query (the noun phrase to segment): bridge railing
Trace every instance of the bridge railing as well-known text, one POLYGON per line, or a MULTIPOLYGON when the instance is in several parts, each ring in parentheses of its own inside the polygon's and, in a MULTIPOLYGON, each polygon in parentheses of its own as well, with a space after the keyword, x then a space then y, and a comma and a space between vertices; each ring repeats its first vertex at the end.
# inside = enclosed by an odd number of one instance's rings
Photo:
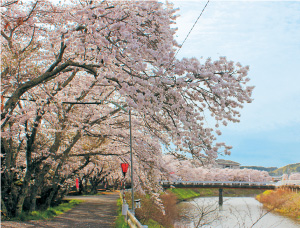
POLYGON ((275 183, 273 182, 249 182, 231 181, 161 181, 161 184, 168 184, 172 185, 181 184, 185 185, 189 184, 198 185, 253 185, 260 186, 271 185, 275 186, 275 183))
POLYGON ((274 188, 277 188, 282 186, 286 186, 292 188, 300 188, 300 180, 283 180, 285 181, 273 182, 250 182, 230 181, 161 181, 161 185, 168 185, 172 187, 172 186, 185 185, 203 186, 207 185, 213 187, 214 185, 217 186, 225 186, 229 187, 230 186, 234 187, 240 186, 245 187, 249 186, 258 187, 270 187, 274 186, 274 188))
POLYGON ((300 186, 300 180, 282 180, 284 181, 280 181, 276 183, 276 186, 300 186))

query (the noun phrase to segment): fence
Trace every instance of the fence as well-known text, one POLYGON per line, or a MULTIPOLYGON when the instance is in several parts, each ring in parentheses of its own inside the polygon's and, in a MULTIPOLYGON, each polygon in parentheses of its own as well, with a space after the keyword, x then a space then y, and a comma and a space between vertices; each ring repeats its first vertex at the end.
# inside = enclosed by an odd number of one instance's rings
POLYGON ((122 194, 120 194, 120 196, 122 204, 122 215, 126 216, 125 217, 125 222, 126 220, 130 228, 148 228, 148 226, 146 225, 142 225, 137 219, 134 215, 134 214, 130 212, 128 208, 128 204, 124 203, 123 200, 122 194))

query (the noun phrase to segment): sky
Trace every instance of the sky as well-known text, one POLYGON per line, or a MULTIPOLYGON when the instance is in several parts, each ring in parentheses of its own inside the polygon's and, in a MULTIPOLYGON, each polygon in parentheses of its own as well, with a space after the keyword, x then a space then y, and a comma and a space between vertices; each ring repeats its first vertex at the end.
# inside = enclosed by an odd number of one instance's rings
MULTIPOLYGON (((233 146, 232 155, 219 158, 232 160, 238 162, 242 165, 249 166, 281 167, 291 163, 300 163, 300 1, 230 1, 210 0, 203 14, 179 52, 176 58, 190 57, 203 58, 202 63, 208 56, 215 60, 222 56, 226 56, 228 60, 232 60, 250 66, 249 76, 251 79, 250 84, 255 86, 253 94, 254 101, 250 104, 245 104, 240 123, 232 123, 222 129, 223 134, 217 139, 233 146)), ((204 7, 207 1, 196 0, 192 1, 184 0, 173 0, 174 8, 181 8, 178 12, 181 16, 176 20, 178 29, 176 39, 181 44, 204 7)))

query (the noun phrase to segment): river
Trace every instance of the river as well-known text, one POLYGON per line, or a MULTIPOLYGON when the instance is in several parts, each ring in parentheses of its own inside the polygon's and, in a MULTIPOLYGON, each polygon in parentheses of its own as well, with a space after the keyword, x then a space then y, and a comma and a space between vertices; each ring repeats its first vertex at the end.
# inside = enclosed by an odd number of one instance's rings
POLYGON ((271 212, 266 211, 259 202, 252 197, 224 197, 223 207, 219 208, 218 203, 218 197, 201 197, 188 202, 183 202, 179 204, 186 216, 176 223, 175 228, 193 228, 197 227, 214 228, 248 228, 252 227, 257 228, 300 228, 300 222, 271 212))

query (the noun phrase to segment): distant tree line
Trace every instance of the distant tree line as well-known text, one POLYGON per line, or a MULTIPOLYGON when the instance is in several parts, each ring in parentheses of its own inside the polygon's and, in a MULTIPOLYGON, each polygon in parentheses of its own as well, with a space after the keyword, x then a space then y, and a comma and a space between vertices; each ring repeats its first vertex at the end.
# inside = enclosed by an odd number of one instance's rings
POLYGON ((270 172, 270 175, 274 175, 275 177, 277 175, 290 174, 298 172, 300 172, 300 163, 296 163, 294 164, 290 164, 283 167, 282 167, 270 172))
POLYGON ((271 167, 255 166, 240 166, 240 169, 252 169, 261 171, 265 171, 270 172, 275 170, 279 168, 277 167, 271 167))

